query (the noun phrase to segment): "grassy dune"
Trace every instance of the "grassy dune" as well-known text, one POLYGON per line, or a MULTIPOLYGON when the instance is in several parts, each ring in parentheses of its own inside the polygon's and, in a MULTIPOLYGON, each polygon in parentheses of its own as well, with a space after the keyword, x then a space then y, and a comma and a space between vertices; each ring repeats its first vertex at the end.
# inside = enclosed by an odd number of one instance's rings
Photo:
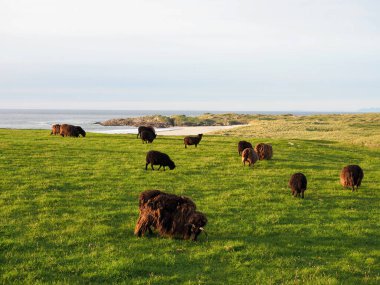
POLYGON ((380 280, 380 208, 380 150, 374 143, 372 148, 360 147, 321 138, 301 139, 283 139, 280 134, 272 137, 252 126, 242 130, 251 136, 251 143, 263 141, 272 143, 274 151, 273 161, 259 161, 253 169, 242 166, 236 147, 237 141, 243 138, 241 130, 232 130, 227 137, 206 135, 197 149, 191 148, 185 149, 181 137, 159 137, 150 145, 143 144, 133 135, 110 135, 90 134, 85 138, 65 138, 50 136, 48 131, 17 130, 0 130, 0 283, 58 283, 75 284, 92 283, 161 284, 378 284, 380 280), (209 234, 208 242, 202 234, 198 243, 157 237, 137 238, 132 234, 138 215, 138 195, 141 191, 154 188, 191 197, 210 221, 206 228, 209 234), (339 184, 339 171, 348 163, 359 163, 366 173, 359 192, 344 191, 339 184), (145 171, 145 153, 152 149, 167 152, 178 165, 174 171, 145 171), (309 182, 304 200, 293 198, 287 185, 290 174, 300 171, 306 174, 309 182))
POLYGON ((295 139, 302 138, 312 140, 329 140, 336 141, 363 146, 380 148, 380 113, 372 113, 370 114, 353 114, 331 115, 298 116, 288 115, 255 115, 251 117, 250 125, 246 127, 217 132, 219 134, 234 136, 243 136, 257 138, 286 139, 295 139))

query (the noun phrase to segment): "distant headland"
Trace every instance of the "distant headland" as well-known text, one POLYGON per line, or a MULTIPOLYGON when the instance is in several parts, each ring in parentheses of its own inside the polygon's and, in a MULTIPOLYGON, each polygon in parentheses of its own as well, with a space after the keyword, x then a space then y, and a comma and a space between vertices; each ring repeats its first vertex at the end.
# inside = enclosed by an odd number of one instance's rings
MULTIPOLYGON (((104 126, 132 126, 137 127, 143 125, 149 125, 158 128, 167 128, 177 126, 229 126, 249 124, 252 120, 265 117, 271 117, 267 115, 227 113, 221 114, 204 113, 204 114, 197 116, 175 115, 168 116, 158 115, 153 115, 137 117, 121 118, 107 120, 102 122, 97 123, 104 126)), ((295 116, 292 114, 278 115, 281 116, 295 116)))

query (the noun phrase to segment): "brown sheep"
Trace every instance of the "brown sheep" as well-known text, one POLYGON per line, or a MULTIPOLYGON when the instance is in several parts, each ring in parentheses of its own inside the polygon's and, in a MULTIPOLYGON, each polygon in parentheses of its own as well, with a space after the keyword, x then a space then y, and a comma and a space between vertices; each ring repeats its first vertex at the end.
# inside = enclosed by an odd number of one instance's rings
POLYGON ((187 145, 195 145, 196 148, 197 146, 200 142, 202 138, 203 134, 198 134, 196 137, 192 136, 188 136, 184 138, 185 149, 186 147, 187 149, 187 145))
POLYGON ((152 232, 151 228, 156 229, 161 236, 178 237, 184 239, 190 239, 196 242, 198 235, 205 229, 203 228, 207 223, 207 219, 204 214, 196 211, 196 205, 189 198, 165 193, 159 190, 148 190, 141 193, 139 197, 139 210, 140 214, 134 232, 138 236, 144 236, 147 231, 152 232))
POLYGON ((355 191, 355 186, 357 191, 359 189, 358 188, 361 184, 362 178, 363 180, 364 175, 363 171, 360 166, 356 165, 347 165, 347 166, 343 168, 340 174, 340 182, 343 187, 352 187, 352 191, 355 191))
POLYGON ((253 148, 252 144, 246 141, 239 141, 238 146, 238 154, 241 155, 244 149, 249 148, 253 148))
POLYGON ((292 195, 296 197, 301 195, 302 198, 304 198, 304 191, 306 191, 307 185, 307 181, 306 176, 302 173, 296 173, 291 176, 288 186, 291 188, 292 195))
POLYGON ((258 160, 259 159, 258 156, 255 151, 251 148, 247 148, 243 150, 242 155, 242 161, 245 166, 245 162, 248 162, 250 167, 252 165, 254 165, 258 160))
POLYGON ((63 137, 68 136, 75 137, 79 137, 79 135, 83 135, 81 136, 84 137, 86 136, 86 132, 79 126, 75 126, 66 124, 62 124, 60 128, 60 135, 63 137))
POLYGON ((272 146, 268 144, 262 143, 260 143, 256 145, 254 149, 255 151, 258 155, 260 160, 269 159, 271 159, 273 155, 273 153, 272 146))
POLYGON ((153 133, 154 134, 156 134, 155 130, 153 126, 139 126, 138 128, 137 139, 140 135, 141 138, 141 133, 144 131, 149 131, 153 133))
POLYGON ((52 125, 52 127, 51 134, 49 135, 59 135, 60 133, 60 129, 61 125, 59 124, 56 124, 52 125))

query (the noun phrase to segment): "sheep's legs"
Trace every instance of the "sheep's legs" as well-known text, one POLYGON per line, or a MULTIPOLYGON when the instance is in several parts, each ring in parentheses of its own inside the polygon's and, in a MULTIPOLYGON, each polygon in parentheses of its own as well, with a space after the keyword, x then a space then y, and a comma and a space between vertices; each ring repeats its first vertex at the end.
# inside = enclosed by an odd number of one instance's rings
POLYGON ((147 162, 146 165, 145 170, 147 170, 148 164, 147 162))
POLYGON ((147 220, 140 217, 135 228, 135 229, 134 233, 139 237, 144 236, 148 228, 150 231, 149 225, 147 220))
POLYGON ((151 165, 151 169, 154 170, 153 163, 151 165))
POLYGON ((300 197, 304 198, 304 191, 300 192, 302 193, 302 196, 300 197))
POLYGON ((162 165, 160 165, 158 169, 159 171, 162 165))

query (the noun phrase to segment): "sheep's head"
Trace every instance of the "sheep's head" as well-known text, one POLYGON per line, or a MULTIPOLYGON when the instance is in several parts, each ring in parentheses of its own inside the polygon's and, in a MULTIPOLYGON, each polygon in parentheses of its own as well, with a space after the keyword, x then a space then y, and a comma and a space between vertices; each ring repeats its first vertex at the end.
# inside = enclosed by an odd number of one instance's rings
POLYGON ((170 160, 168 166, 170 170, 173 170, 176 166, 174 162, 170 160))
POLYGON ((205 215, 203 213, 199 212, 195 212, 189 217, 187 225, 188 229, 187 235, 191 240, 196 241, 198 236, 201 232, 205 232, 206 236, 208 235, 204 229, 204 227, 207 223, 207 219, 205 215))

